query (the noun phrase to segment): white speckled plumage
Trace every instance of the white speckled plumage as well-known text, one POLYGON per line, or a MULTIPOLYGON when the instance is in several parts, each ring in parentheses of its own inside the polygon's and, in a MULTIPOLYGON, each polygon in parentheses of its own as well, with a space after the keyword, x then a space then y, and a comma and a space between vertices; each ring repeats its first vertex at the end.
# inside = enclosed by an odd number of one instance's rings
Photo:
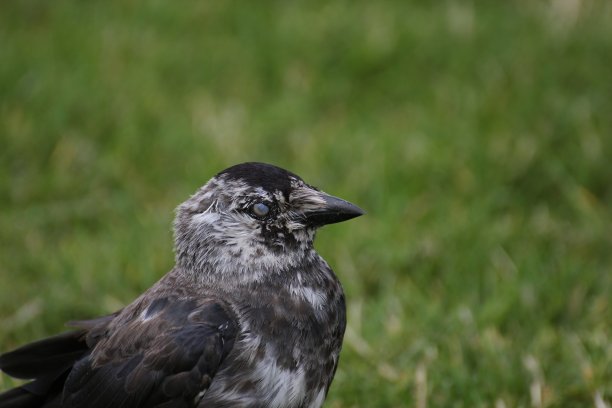
MULTIPOLYGON (((296 175, 274 166, 258 163, 244 163, 219 173, 178 208, 174 225, 176 266, 158 282, 128 306, 110 316, 82 324, 83 329, 72 336, 49 341, 49 348, 55 350, 60 340, 81 350, 66 373, 63 395, 43 396, 50 401, 61 402, 57 407, 150 407, 163 406, 204 408, 215 407, 317 408, 322 405, 336 370, 345 326, 345 303, 341 285, 329 266, 314 250, 313 242, 317 228, 325 224, 342 221, 361 215, 362 211, 353 205, 315 189, 296 175)), ((28 361, 27 348, 0 357, 0 367, 10 374, 21 358, 28 361)), ((27 388, 17 388, 34 401, 40 395, 27 395, 27 388)))

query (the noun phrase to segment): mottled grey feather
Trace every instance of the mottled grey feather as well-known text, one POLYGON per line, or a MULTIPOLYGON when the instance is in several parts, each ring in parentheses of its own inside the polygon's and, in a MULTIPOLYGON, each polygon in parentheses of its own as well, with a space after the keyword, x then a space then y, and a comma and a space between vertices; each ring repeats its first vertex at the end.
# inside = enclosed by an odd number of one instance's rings
POLYGON ((297 175, 269 164, 245 163, 222 171, 179 207, 174 224, 176 264, 173 269, 131 304, 112 315, 93 320, 73 323, 77 330, 28 345, 0 357, 0 369, 15 377, 32 378, 32 382, 0 395, 0 407, 178 408, 241 407, 316 408, 322 405, 336 370, 346 323, 345 302, 341 285, 329 266, 315 251, 313 245, 316 229, 322 225, 346 220, 364 214, 359 208, 343 200, 330 196, 307 184, 297 175))

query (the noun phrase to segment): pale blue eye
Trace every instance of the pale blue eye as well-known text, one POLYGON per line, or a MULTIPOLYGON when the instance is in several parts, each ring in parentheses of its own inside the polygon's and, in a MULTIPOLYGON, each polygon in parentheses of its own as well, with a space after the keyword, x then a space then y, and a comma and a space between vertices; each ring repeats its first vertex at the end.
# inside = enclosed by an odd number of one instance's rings
POLYGON ((261 217, 266 216, 269 212, 269 208, 266 204, 262 203, 256 203, 253 207, 253 213, 257 216, 261 217))

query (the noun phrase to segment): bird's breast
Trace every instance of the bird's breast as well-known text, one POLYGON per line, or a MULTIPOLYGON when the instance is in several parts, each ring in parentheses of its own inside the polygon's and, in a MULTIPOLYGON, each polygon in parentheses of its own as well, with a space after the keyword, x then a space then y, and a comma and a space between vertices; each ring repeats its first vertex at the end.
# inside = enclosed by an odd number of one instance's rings
POLYGON ((253 291, 257 297, 244 292, 236 306, 241 328, 241 332, 223 369, 219 372, 204 399, 210 403, 219 398, 229 405, 246 406, 257 401, 266 401, 265 407, 321 407, 336 367, 345 326, 345 310, 341 287, 305 285, 294 284, 264 291, 253 291))

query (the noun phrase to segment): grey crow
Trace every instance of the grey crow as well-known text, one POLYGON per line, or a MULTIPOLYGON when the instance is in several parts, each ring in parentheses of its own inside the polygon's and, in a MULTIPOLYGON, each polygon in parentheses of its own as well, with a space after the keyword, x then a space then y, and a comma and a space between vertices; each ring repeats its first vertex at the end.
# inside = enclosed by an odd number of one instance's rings
POLYGON ((0 369, 11 376, 32 381, 0 395, 0 407, 81 407, 96 408, 161 407, 244 407, 313 408, 322 406, 336 370, 346 323, 345 302, 342 287, 329 266, 312 247, 316 229, 324 225, 343 221, 362 215, 363 211, 355 205, 310 186, 297 175, 275 166, 261 163, 243 163, 221 171, 177 209, 174 227, 176 263, 172 270, 125 308, 105 317, 73 323, 74 330, 29 344, 0 356, 0 369))

